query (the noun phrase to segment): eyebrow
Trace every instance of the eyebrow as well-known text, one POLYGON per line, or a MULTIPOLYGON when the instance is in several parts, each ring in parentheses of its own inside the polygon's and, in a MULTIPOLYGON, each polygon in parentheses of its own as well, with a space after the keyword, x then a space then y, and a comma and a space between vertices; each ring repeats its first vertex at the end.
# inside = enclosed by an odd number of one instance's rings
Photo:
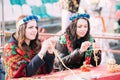
MULTIPOLYGON (((76 26, 80 26, 84 24, 79 24, 76 26)), ((87 26, 89 25, 85 24, 83 25, 87 26)))

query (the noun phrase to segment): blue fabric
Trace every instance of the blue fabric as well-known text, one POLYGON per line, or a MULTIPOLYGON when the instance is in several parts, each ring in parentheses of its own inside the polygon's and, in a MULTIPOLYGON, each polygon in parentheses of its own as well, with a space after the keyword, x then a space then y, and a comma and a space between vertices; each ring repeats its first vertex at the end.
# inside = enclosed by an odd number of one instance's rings
POLYGON ((4 80, 5 72, 2 68, 2 63, 0 59, 0 80, 4 80))
POLYGON ((45 56, 44 55, 43 60, 37 55, 35 56, 27 66, 26 72, 27 70, 27 76, 31 76, 35 74, 39 68, 43 69, 41 68, 44 64, 44 68, 46 68, 45 73, 44 70, 41 70, 41 72, 43 72, 45 74, 50 73, 52 70, 55 56, 54 54, 50 54, 47 52, 45 56))
POLYGON ((26 69, 27 73, 26 75, 29 76, 31 76, 35 74, 37 72, 38 68, 42 66, 44 63, 44 61, 40 59, 38 55, 36 55, 27 66, 27 71, 26 69))

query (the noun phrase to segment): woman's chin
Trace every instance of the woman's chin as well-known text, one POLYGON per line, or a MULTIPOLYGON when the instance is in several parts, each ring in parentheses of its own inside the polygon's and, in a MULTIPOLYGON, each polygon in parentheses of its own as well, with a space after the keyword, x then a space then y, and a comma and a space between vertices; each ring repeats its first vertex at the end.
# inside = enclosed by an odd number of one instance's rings
POLYGON ((35 40, 34 36, 32 39, 32 36, 30 40, 35 40))
POLYGON ((86 35, 82 35, 78 38, 81 38, 85 36, 86 35))

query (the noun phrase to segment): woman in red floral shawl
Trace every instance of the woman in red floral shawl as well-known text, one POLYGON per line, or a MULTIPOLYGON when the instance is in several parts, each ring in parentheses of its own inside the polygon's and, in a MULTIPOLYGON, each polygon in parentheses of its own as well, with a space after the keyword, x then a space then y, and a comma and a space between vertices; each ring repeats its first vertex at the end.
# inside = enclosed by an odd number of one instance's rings
POLYGON ((5 76, 6 80, 12 78, 29 77, 34 75, 37 74, 46 74, 51 72, 53 67, 54 58, 55 56, 51 47, 49 44, 48 40, 46 40, 42 43, 42 47, 40 44, 41 43, 38 39, 38 26, 37 28, 38 17, 34 15, 31 15, 27 16, 23 15, 19 17, 16 23, 16 26, 17 28, 15 33, 13 33, 10 39, 6 45, 5 48, 5 55, 4 59, 5 69, 5 76))
MULTIPOLYGON (((55 47, 58 51, 58 53, 62 60, 64 64, 68 67, 72 69, 76 68, 80 68, 83 64, 84 61, 86 63, 84 64, 96 66, 99 65, 101 61, 101 51, 99 47, 95 41, 92 37, 91 35, 90 37, 90 27, 89 20, 88 20, 90 16, 88 15, 90 14, 80 14, 78 13, 74 15, 69 19, 72 21, 68 27, 67 26, 66 32, 62 35, 60 36, 59 40, 56 44, 55 47), (93 53, 95 53, 95 57, 94 55, 93 53), (96 55, 96 60, 95 58, 96 55), (96 64, 97 62, 97 65, 96 64)), ((60 70, 65 70, 65 68, 61 63, 58 59, 58 62, 56 59, 55 64, 55 69, 60 70)))

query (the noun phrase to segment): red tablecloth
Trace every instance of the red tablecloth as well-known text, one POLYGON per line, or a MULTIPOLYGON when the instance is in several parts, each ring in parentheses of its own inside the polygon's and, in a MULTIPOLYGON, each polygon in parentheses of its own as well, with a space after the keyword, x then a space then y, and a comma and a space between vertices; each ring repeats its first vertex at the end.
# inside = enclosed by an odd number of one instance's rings
MULTIPOLYGON (((91 68, 92 74, 91 72, 92 76, 95 75, 99 75, 98 79, 96 80, 119 80, 120 78, 120 72, 112 73, 108 72, 106 66, 107 65, 101 65, 97 67, 93 67, 91 68)), ((13 80, 64 80, 65 77, 72 75, 72 73, 68 70, 65 71, 55 72, 54 72, 50 74, 46 75, 38 75, 28 78, 24 78, 14 79, 10 79, 13 80)), ((81 73, 80 69, 74 69, 73 72, 77 75, 81 76, 82 73, 81 73)), ((86 76, 88 76, 87 74, 86 76)))

